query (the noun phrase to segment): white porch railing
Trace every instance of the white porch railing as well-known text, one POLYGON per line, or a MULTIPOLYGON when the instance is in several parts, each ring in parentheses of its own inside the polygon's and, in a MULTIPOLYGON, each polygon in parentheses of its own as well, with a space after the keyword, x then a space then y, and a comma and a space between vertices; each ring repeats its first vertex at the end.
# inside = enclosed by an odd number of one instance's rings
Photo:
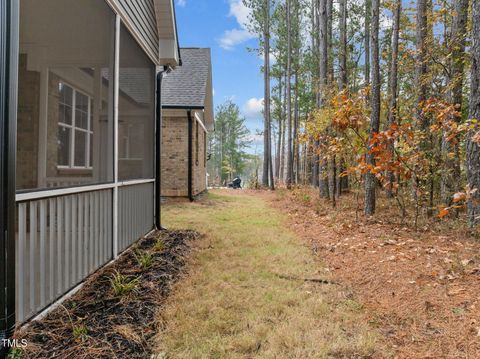
POLYGON ((126 249, 140 237, 151 230, 153 226, 154 200, 154 187, 153 183, 146 183, 133 186, 125 186, 119 188, 118 202, 118 224, 119 228, 118 235, 118 249, 119 253, 126 249))
POLYGON ((17 255, 17 322, 22 322, 42 309, 72 288, 94 271, 112 258, 112 193, 109 189, 44 199, 18 203, 18 230, 16 251, 17 255))
POLYGON ((16 243, 16 294, 17 322, 22 323, 38 313, 80 283, 89 275, 108 262, 153 228, 154 208, 154 180, 140 180, 114 184, 96 185, 18 194, 17 201, 18 224, 16 243), (113 195, 115 188, 118 188, 118 253, 114 253, 113 208, 114 204, 113 195))

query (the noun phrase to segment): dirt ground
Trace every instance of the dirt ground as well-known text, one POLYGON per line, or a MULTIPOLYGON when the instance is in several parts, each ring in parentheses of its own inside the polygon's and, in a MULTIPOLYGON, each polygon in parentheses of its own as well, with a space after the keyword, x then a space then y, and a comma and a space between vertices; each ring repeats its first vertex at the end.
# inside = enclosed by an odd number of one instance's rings
POLYGON ((398 223, 397 215, 388 210, 385 202, 379 204, 375 218, 366 219, 358 210, 355 197, 350 193, 342 197, 335 211, 327 201, 319 200, 317 192, 311 189, 297 189, 292 192, 282 191, 256 193, 268 200, 272 206, 287 214, 290 227, 305 240, 321 260, 326 262, 328 269, 335 279, 351 287, 353 293, 366 308, 369 322, 380 330, 386 344, 392 347, 396 358, 480 358, 480 243, 467 233, 464 226, 454 227, 446 225, 425 222, 419 231, 398 223))

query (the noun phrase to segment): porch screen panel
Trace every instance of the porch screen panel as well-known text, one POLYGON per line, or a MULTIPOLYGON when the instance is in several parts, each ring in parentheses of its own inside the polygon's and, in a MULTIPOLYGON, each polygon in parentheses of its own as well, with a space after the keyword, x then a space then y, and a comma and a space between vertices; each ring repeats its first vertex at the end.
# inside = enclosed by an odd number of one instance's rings
POLYGON ((104 1, 92 0, 21 0, 20 38, 17 167, 17 189, 22 190, 68 187, 109 182, 113 181, 113 86, 115 15, 104 1))
POLYGON ((154 158, 154 91, 155 67, 122 23, 120 35, 119 103, 118 146, 118 175, 120 180, 149 179, 153 178, 154 158))

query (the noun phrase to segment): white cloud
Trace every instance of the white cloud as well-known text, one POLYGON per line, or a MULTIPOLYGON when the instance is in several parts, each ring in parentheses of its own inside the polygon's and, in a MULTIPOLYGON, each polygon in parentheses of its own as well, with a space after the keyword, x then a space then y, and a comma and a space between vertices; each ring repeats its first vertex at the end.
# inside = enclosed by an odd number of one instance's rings
POLYGON ((242 28, 242 29, 247 30, 247 25, 249 21, 250 9, 244 5, 242 0, 230 0, 229 3, 230 7, 228 16, 232 16, 235 17, 238 23, 242 28))
POLYGON ((235 46, 248 40, 252 38, 248 31, 241 29, 234 29, 230 30, 226 30, 223 34, 218 41, 219 41, 219 45, 223 48, 227 50, 232 50, 235 46))
POLYGON ((242 0, 229 0, 229 17, 235 17, 239 28, 236 28, 224 31, 222 35, 218 40, 220 46, 227 50, 232 50, 235 46, 255 37, 254 34, 250 33, 247 27, 250 11, 251 10, 244 5, 242 0))
POLYGON ((177 5, 183 7, 187 6, 186 5, 186 0, 176 0, 177 5))
POLYGON ((258 118, 262 116, 263 106, 264 106, 264 102, 263 98, 256 98, 254 97, 249 99, 246 103, 243 108, 244 115, 248 118, 258 118))

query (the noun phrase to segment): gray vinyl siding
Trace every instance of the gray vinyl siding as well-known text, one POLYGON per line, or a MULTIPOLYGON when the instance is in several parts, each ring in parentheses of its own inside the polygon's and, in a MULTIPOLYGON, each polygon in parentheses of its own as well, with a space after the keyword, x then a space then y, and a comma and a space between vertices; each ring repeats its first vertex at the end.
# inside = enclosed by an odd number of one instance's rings
POLYGON ((159 39, 153 0, 116 0, 119 6, 134 28, 134 29, 141 37, 152 52, 154 54, 158 54, 159 50, 159 39))

